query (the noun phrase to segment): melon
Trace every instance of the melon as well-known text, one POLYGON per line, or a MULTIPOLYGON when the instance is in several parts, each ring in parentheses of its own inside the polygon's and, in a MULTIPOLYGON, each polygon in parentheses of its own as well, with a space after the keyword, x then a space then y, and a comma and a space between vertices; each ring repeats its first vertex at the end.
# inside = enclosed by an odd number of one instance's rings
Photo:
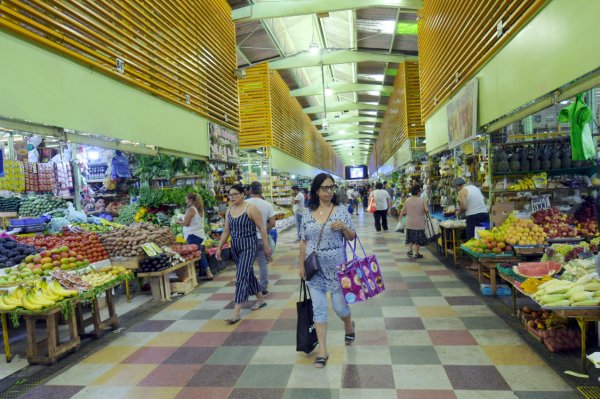
POLYGON ((545 276, 549 276, 553 275, 558 272, 562 269, 562 265, 558 262, 550 261, 545 262, 530 262, 520 263, 516 266, 513 266, 513 271, 518 275, 525 278, 541 278, 545 276))

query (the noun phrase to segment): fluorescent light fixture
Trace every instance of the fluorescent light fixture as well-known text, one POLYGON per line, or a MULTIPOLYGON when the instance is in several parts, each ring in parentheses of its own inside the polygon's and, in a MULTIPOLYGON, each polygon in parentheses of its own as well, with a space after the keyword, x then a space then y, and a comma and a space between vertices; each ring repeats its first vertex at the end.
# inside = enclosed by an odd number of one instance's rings
POLYGON ((426 144, 426 140, 423 140, 422 143, 425 144, 426 144))
POLYGON ((256 151, 257 154, 263 154, 263 152, 261 151, 256 151))
POLYGON ((88 159, 92 161, 95 161, 99 159, 100 157, 100 155, 98 151, 89 151, 88 154, 88 159))
POLYGON ((329 124, 327 120, 328 119, 323 119, 322 124, 323 129, 326 130, 329 128, 329 124))
POLYGON ((378 113, 378 111, 361 111, 361 114, 370 115, 376 116, 378 113))
POLYGON ((360 79, 364 80, 373 81, 383 82, 383 81, 385 77, 383 74, 358 74, 358 76, 357 76, 360 81, 360 79))
POLYGON ((325 91, 325 96, 329 97, 330 96, 334 95, 335 94, 333 90, 329 88, 326 88, 325 91))
POLYGON ((337 133, 344 135, 342 134, 346 134, 346 130, 339 130, 339 132, 337 133))
POLYGON ((264 176, 265 176, 269 173, 267 171, 263 171, 262 174, 264 176))
POLYGON ((295 175, 291 175, 291 178, 294 179, 297 177, 295 175))
POLYGON ((563 100, 565 101, 561 101, 560 104, 566 104, 564 105, 571 103, 571 101, 569 100, 563 100))
POLYGON ((308 48, 309 53, 315 55, 320 53, 321 49, 317 43, 311 42, 309 45, 309 50, 308 48))
POLYGON ((380 91, 376 91, 370 90, 372 91, 367 91, 366 94, 369 95, 375 96, 379 96, 381 92, 380 91))

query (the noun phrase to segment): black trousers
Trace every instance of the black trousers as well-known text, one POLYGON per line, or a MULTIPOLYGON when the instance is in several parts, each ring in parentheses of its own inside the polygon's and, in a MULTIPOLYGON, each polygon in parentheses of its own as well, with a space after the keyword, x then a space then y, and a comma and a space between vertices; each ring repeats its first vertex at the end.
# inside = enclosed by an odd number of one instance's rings
POLYGON ((375 227, 377 231, 381 231, 382 226, 385 232, 386 231, 388 230, 387 215, 387 210, 377 210, 374 214, 375 223, 375 227))

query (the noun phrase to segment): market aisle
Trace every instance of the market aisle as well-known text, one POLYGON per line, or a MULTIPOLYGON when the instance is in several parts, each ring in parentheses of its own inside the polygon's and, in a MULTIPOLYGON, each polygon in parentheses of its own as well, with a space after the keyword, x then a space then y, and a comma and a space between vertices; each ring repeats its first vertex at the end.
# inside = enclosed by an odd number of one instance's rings
POLYGON ((407 258, 402 236, 396 233, 375 233, 368 214, 366 224, 360 214, 359 231, 367 248, 377 254, 383 269, 387 290, 381 297, 352 307, 357 330, 357 341, 354 347, 344 347, 342 324, 337 318, 331 322, 329 337, 330 359, 325 369, 317 370, 312 365, 313 358, 295 352, 295 304, 298 297, 297 259, 298 249, 292 232, 281 235, 272 272, 268 307, 255 312, 243 311, 243 322, 229 327, 223 320, 231 314, 234 270, 226 272, 132 329, 109 345, 26 395, 27 398, 145 398, 213 399, 224 398, 370 398, 387 399, 506 398, 567 399, 579 396, 508 327, 485 306, 483 301, 425 251, 425 258, 418 262, 407 258))

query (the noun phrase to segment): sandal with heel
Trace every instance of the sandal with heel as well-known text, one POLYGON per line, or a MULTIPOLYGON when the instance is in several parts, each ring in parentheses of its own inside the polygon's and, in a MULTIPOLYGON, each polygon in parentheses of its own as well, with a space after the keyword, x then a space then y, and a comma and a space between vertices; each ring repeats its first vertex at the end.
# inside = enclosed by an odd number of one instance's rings
POLYGON ((347 346, 351 346, 354 342, 356 337, 355 336, 355 324, 353 320, 352 323, 353 332, 345 334, 344 338, 346 347, 347 346))
POLYGON ((324 368, 327 364, 328 358, 329 360, 329 355, 325 356, 327 357, 317 357, 313 363, 313 365, 314 367, 319 369, 324 368))

